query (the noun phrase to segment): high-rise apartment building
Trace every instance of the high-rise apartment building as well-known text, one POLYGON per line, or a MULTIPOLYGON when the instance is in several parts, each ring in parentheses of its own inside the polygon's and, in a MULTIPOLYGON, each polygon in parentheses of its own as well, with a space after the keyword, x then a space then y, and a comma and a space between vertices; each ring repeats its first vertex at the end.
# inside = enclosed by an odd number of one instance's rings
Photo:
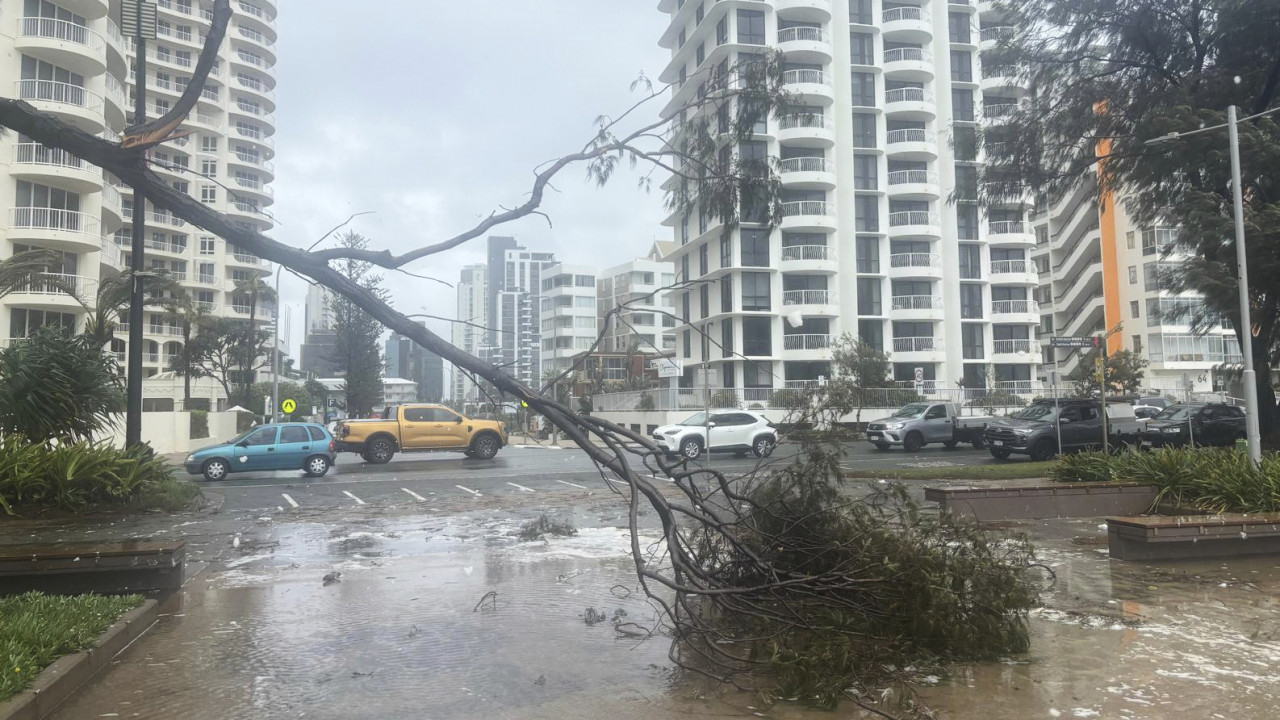
MULTIPOLYGON (((174 186, 250 228, 265 232, 274 225, 263 209, 272 204, 276 17, 275 0, 244 0, 233 3, 234 13, 215 68, 197 106, 181 126, 193 134, 165 143, 151 151, 154 169, 174 186)), ((122 36, 112 14, 120 5, 102 0, 0 0, 0 18, 8 18, 0 35, 0 73, 14 96, 86 131, 115 140, 133 119, 133 41, 122 36)), ((78 158, 11 133, 0 138, 0 197, 11 201, 0 221, 5 227, 0 258, 32 247, 60 251, 61 263, 51 269, 92 305, 101 278, 130 266, 132 193, 115 178, 78 158)), ((263 261, 181 221, 164 210, 147 208, 146 266, 173 276, 213 316, 249 319, 250 298, 236 286, 265 277, 271 271, 263 261)), ((209 3, 196 0, 158 0, 157 39, 148 42, 148 117, 166 113, 185 89, 211 23, 209 3)), ((0 299, 0 338, 19 338, 46 324, 81 329, 86 312, 81 304, 50 287, 38 285, 0 299)), ((160 313, 147 309, 144 332, 144 368, 148 377, 162 371, 181 346, 181 332, 160 313)), ((111 348, 122 358, 127 349, 127 331, 124 326, 111 348)), ((260 302, 256 316, 267 324, 273 321, 274 308, 260 302)))
POLYGON ((665 290, 675 283, 675 269, 672 263, 662 260, 675 249, 671 242, 656 242, 648 255, 607 269, 601 275, 597 284, 598 295, 597 308, 600 326, 605 332, 600 351, 617 353, 631 351, 647 354, 673 354, 676 350, 676 324, 674 296, 665 290), (608 328, 604 328, 606 315, 620 307, 608 328))
POLYGON ((553 253, 533 252, 516 244, 512 237, 490 237, 487 288, 489 327, 489 345, 485 351, 489 359, 526 385, 537 384, 540 370, 541 342, 539 330, 541 279, 544 268, 556 262, 553 253))
MULTIPOLYGON (((415 383, 416 401, 437 403, 443 400, 444 386, 443 359, 418 345, 412 340, 397 333, 392 333, 385 345, 385 377, 406 379, 415 383)), ((425 321, 417 323, 425 327, 425 321)))
POLYGON ((722 386, 762 390, 813 381, 829 373, 829 345, 842 332, 855 335, 890 354, 895 380, 911 383, 919 372, 928 388, 976 387, 993 381, 1008 389, 1030 391, 1040 354, 1032 337, 1041 317, 1031 294, 1040 280, 1028 256, 1036 241, 1027 220, 1029 197, 1010 197, 999 203, 979 206, 977 179, 984 157, 976 138, 979 125, 998 126, 1001 116, 1027 93, 1018 71, 982 60, 1006 30, 1001 17, 981 1, 781 0, 765 3, 664 0, 659 7, 671 17, 660 43, 673 54, 660 79, 677 84, 667 112, 674 113, 707 90, 713 71, 731 68, 767 50, 781 52, 786 64, 784 80, 797 102, 783 117, 760 118, 755 137, 725 151, 746 158, 776 158, 782 190, 782 221, 772 229, 746 222, 726 234, 720 218, 693 213, 669 217, 677 247, 671 255, 679 281, 708 280, 676 295, 678 357, 685 361, 686 380, 701 362, 718 370, 722 386))
MULTIPOLYGON (((487 265, 475 264, 463 267, 457 289, 457 302, 456 321, 452 328, 452 343, 465 352, 477 357, 482 357, 481 348, 488 347, 487 318, 487 265)), ((452 368, 451 398, 457 403, 478 403, 478 387, 468 376, 457 368, 452 368)))
POLYGON ((307 333, 332 329, 333 321, 332 300, 335 294, 323 285, 313 284, 308 287, 304 311, 305 329, 307 333))
POLYGON ((562 373, 573 365, 574 356, 590 350, 598 338, 597 319, 597 270, 591 267, 564 263, 556 263, 544 267, 542 272, 540 305, 541 369, 536 378, 541 385, 549 373, 562 373))

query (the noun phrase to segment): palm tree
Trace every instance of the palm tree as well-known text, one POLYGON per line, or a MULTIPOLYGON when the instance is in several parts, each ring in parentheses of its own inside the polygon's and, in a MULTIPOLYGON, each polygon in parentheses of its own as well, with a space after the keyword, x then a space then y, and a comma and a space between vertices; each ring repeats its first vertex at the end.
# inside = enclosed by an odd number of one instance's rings
MULTIPOLYGON (((78 301, 88 312, 84 333, 100 348, 112 340, 119 324, 117 318, 131 306, 133 273, 125 272, 106 277, 100 280, 95 297, 91 300, 76 296, 78 301)), ((162 306, 175 294, 181 292, 181 287, 168 273, 156 272, 143 274, 144 305, 162 306)))
POLYGON ((164 303, 166 320, 177 323, 182 332, 182 349, 179 354, 171 357, 169 370, 177 373, 184 378, 184 409, 190 409, 191 397, 191 378, 199 375, 194 369, 197 363, 193 356, 196 350, 193 344, 193 331, 207 314, 207 310, 204 304, 194 300, 185 290, 176 293, 164 303))
MULTIPOLYGON (((272 287, 261 277, 255 277, 250 279, 237 281, 235 285, 236 295, 248 295, 250 299, 248 329, 243 346, 242 383, 242 394, 247 402, 254 378, 252 369, 259 352, 257 341, 256 312, 259 301, 276 302, 276 294, 272 287)), ((273 356, 277 349, 272 347, 268 350, 273 356)))
POLYGON ((52 274, 51 268, 61 262, 61 254, 53 251, 40 249, 22 252, 0 262, 0 299, 14 292, 21 292, 37 283, 47 287, 54 287, 74 295, 74 288, 63 283, 57 275, 52 274))

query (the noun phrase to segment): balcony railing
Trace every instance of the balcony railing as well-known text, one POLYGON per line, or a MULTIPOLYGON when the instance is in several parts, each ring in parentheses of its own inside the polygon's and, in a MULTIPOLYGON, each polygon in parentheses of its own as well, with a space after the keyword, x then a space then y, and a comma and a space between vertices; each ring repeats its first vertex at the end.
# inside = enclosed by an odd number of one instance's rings
POLYGON ((898 253, 890 256, 890 267, 895 268, 935 268, 940 266, 940 257, 938 254, 926 253, 898 253))
POLYGON ((786 115, 781 118, 778 126, 783 130, 804 128, 825 129, 831 129, 832 125, 830 120, 825 114, 809 113, 797 114, 786 115))
POLYGON ((15 145, 15 163, 56 166, 80 170, 88 169, 89 165, 83 160, 60 148, 50 148, 39 143, 19 143, 15 145))
POLYGON ((1011 65, 983 65, 981 74, 984 79, 1001 78, 1018 78, 1024 74, 1023 68, 1011 65))
POLYGON ((888 63, 910 61, 916 62, 931 63, 932 59, 931 53, 920 48, 897 48, 884 51, 883 62, 888 63))
POLYGON ((151 364, 159 364, 161 361, 161 357, 160 353, 144 353, 144 362, 151 364))
POLYGON ((792 290, 783 292, 783 306, 800 305, 833 305, 837 303, 837 292, 830 290, 792 290))
POLYGON ((824 245, 795 245, 782 247, 781 261, 807 261, 812 260, 817 261, 836 260, 835 248, 824 245))
POLYGON ((216 285, 218 281, 216 275, 202 274, 197 274, 195 278, 194 282, 204 285, 216 285))
POLYGON ((103 111, 103 100, 101 96, 80 86, 67 83, 45 80, 24 79, 16 81, 16 89, 18 97, 23 100, 42 101, 70 105, 99 113, 103 111))
POLYGON ((98 54, 104 53, 105 43, 102 37, 96 32, 83 25, 67 21, 43 17, 25 17, 20 19, 19 28, 19 34, 24 37, 36 37, 63 41, 82 45, 98 54))
POLYGON ((908 212, 902 212, 890 213, 889 218, 889 223, 890 227, 899 227, 921 225, 938 225, 938 213, 919 211, 910 211, 908 212))
POLYGON ((929 91, 922 88, 909 87, 907 88, 901 88, 885 91, 885 103, 910 102, 933 102, 933 94, 929 91))
POLYGON ((1031 261, 1014 259, 1015 260, 1000 260, 991 262, 990 271, 992 275, 1001 274, 1022 274, 1036 272, 1035 266, 1031 261))
POLYGON ((183 331, 181 327, 166 325, 151 324, 147 328, 147 333, 153 335, 159 335, 173 337, 183 337, 183 331))
POLYGON ((830 44, 830 39, 826 31, 820 28, 812 27, 793 27, 779 30, 778 35, 778 42, 782 43, 803 41, 830 44))
POLYGON ((251 308, 251 306, 247 304, 241 304, 233 303, 231 306, 233 311, 238 314, 249 315, 251 308))
POLYGON ((186 250, 186 245, 151 239, 145 240, 145 247, 154 250, 178 254, 185 254, 186 250))
POLYGON ((1017 28, 1013 26, 996 26, 990 27, 982 28, 980 32, 980 39, 984 41, 999 42, 1005 40, 1011 39, 1016 36, 1017 28))
POLYGON ((832 343, 832 339, 830 335, 826 334, 788 334, 784 336, 784 350, 820 350, 829 348, 832 343))
POLYGON ((801 69, 797 70, 790 70, 783 73, 782 79, 784 85, 803 84, 813 84, 830 86, 832 82, 830 77, 825 71, 809 69, 801 69))
POLYGON ((31 281, 17 286, 12 292, 26 294, 61 296, 65 296, 69 298, 71 294, 83 298, 92 297, 96 292, 97 279, 75 275, 58 273, 47 273, 33 277, 31 281))
POLYGON ((899 7, 883 11, 882 22, 887 23, 902 21, 913 21, 930 22, 930 14, 918 7, 899 7))
POLYGON ((1012 339, 1010 340, 997 340, 993 341, 993 352, 996 354, 1015 354, 1019 353, 1030 354, 1040 354, 1040 346, 1038 342, 1028 339, 1012 339))
POLYGON ((1016 113, 1019 109, 1019 105, 1014 103, 1003 103, 999 104, 984 105, 982 109, 984 117, 991 118, 1007 117, 1016 113))
POLYGON ((823 216, 828 215, 828 204, 824 201, 799 201, 795 202, 788 202, 782 203, 781 209, 783 217, 807 216, 823 216))
POLYGON ((938 184, 937 172, 914 169, 908 170, 895 171, 888 173, 888 185, 917 184, 938 184))
POLYGON ((944 350, 944 344, 942 339, 931 337, 901 337, 897 338, 893 338, 893 352, 932 352, 944 350))
POLYGON ((988 223, 988 234, 1026 234, 1030 232, 1028 224, 1023 221, 997 221, 988 223))
POLYGON ((822 157, 798 157, 781 160, 779 166, 780 172, 784 174, 802 172, 822 172, 829 173, 834 172, 834 164, 822 157))
POLYGON ((1036 301, 1030 300, 1003 300, 992 302, 992 314, 1039 314, 1039 305, 1036 301))
POLYGON ((899 143, 934 143, 936 136, 934 132, 921 129, 911 128, 888 131, 886 135, 886 144, 891 145, 899 143))
POLYGON ((943 306, 943 299, 939 296, 917 295, 909 295, 905 296, 893 296, 891 300, 891 306, 892 310, 940 310, 943 306))
POLYGON ((83 213, 59 209, 39 207, 18 207, 11 210, 11 226, 17 228, 48 230, 86 234, 100 236, 100 226, 97 218, 83 213))

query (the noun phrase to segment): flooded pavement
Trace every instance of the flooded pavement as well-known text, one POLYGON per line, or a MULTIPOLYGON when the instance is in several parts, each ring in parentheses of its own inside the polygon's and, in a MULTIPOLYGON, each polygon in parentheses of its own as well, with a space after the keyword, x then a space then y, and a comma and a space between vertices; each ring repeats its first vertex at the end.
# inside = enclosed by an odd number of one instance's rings
MULTIPOLYGON (((195 556, 208 565, 161 621, 76 699, 53 716, 58 720, 105 717, 178 718, 599 718, 772 717, 799 719, 865 717, 849 707, 829 714, 786 702, 765 709, 753 696, 695 688, 677 679, 667 658, 668 638, 643 641, 614 632, 613 617, 651 627, 655 612, 637 593, 617 498, 596 496, 547 505, 480 507, 437 514, 379 514, 367 510, 325 515, 285 512, 259 517, 187 519, 174 529, 196 532, 195 556), (578 536, 523 543, 512 534, 521 523, 548 509, 581 528, 578 536), (606 620, 591 626, 583 621, 587 607, 601 612, 606 620), (329 573, 341 573, 340 582, 323 583, 329 573)), ((1049 572, 1032 569, 1044 582, 1043 607, 1032 614, 1032 649, 1028 655, 955 669, 949 676, 928 679, 921 692, 942 719, 1093 717, 1137 719, 1272 718, 1280 689, 1280 557, 1149 565, 1108 559, 1103 526, 1094 521, 1040 521, 1010 528, 1030 533, 1049 572)))

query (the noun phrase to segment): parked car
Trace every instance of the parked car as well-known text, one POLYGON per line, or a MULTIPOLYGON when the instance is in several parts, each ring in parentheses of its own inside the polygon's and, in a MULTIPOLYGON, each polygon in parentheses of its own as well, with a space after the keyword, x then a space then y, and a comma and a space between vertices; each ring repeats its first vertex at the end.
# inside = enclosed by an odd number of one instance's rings
MULTIPOLYGON (((1061 452, 1103 447, 1103 424, 1099 400, 1073 398, 1060 400, 1046 399, 1038 400, 1008 417, 995 420, 987 427, 984 438, 992 456, 998 459, 1006 459, 1013 454, 1025 454, 1035 461, 1046 461, 1061 452), (1061 435, 1061 448, 1057 445, 1061 435)), ((1117 400, 1106 402, 1108 442, 1112 446, 1136 445, 1140 440, 1139 426, 1132 406, 1127 401, 1117 400)))
POLYGON ((984 446, 983 432, 993 418, 985 416, 960 417, 954 403, 913 403, 905 406, 889 417, 872 421, 867 425, 866 439, 880 450, 886 450, 893 446, 900 445, 908 452, 914 452, 930 443, 941 443, 949 449, 962 442, 970 443, 979 450, 984 446))
POLYGON ((504 422, 468 418, 445 406, 434 404, 412 404, 385 408, 382 419, 350 420, 339 421, 337 428, 338 451, 360 454, 368 463, 381 464, 390 461, 396 452, 431 452, 448 451, 461 452, 475 459, 491 459, 509 442, 504 422))
POLYGON ((206 480, 215 481, 225 479, 228 474, 253 471, 301 470, 311 477, 320 477, 326 474, 335 461, 335 439, 323 425, 311 423, 281 423, 254 428, 225 443, 200 449, 190 454, 183 463, 188 474, 203 476, 206 480))
POLYGON ((1232 446, 1239 439, 1246 438, 1246 415, 1242 408, 1222 403, 1172 405, 1146 424, 1142 437, 1143 446, 1162 447, 1179 447, 1189 445, 1232 446))
POLYGON ((713 453, 731 452, 743 456, 749 451, 761 459, 771 455, 778 441, 776 427, 763 416, 753 411, 731 410, 711 410, 709 419, 704 412, 696 413, 681 423, 659 427, 653 433, 654 443, 671 455, 678 454, 689 460, 697 459, 705 451, 713 453))

